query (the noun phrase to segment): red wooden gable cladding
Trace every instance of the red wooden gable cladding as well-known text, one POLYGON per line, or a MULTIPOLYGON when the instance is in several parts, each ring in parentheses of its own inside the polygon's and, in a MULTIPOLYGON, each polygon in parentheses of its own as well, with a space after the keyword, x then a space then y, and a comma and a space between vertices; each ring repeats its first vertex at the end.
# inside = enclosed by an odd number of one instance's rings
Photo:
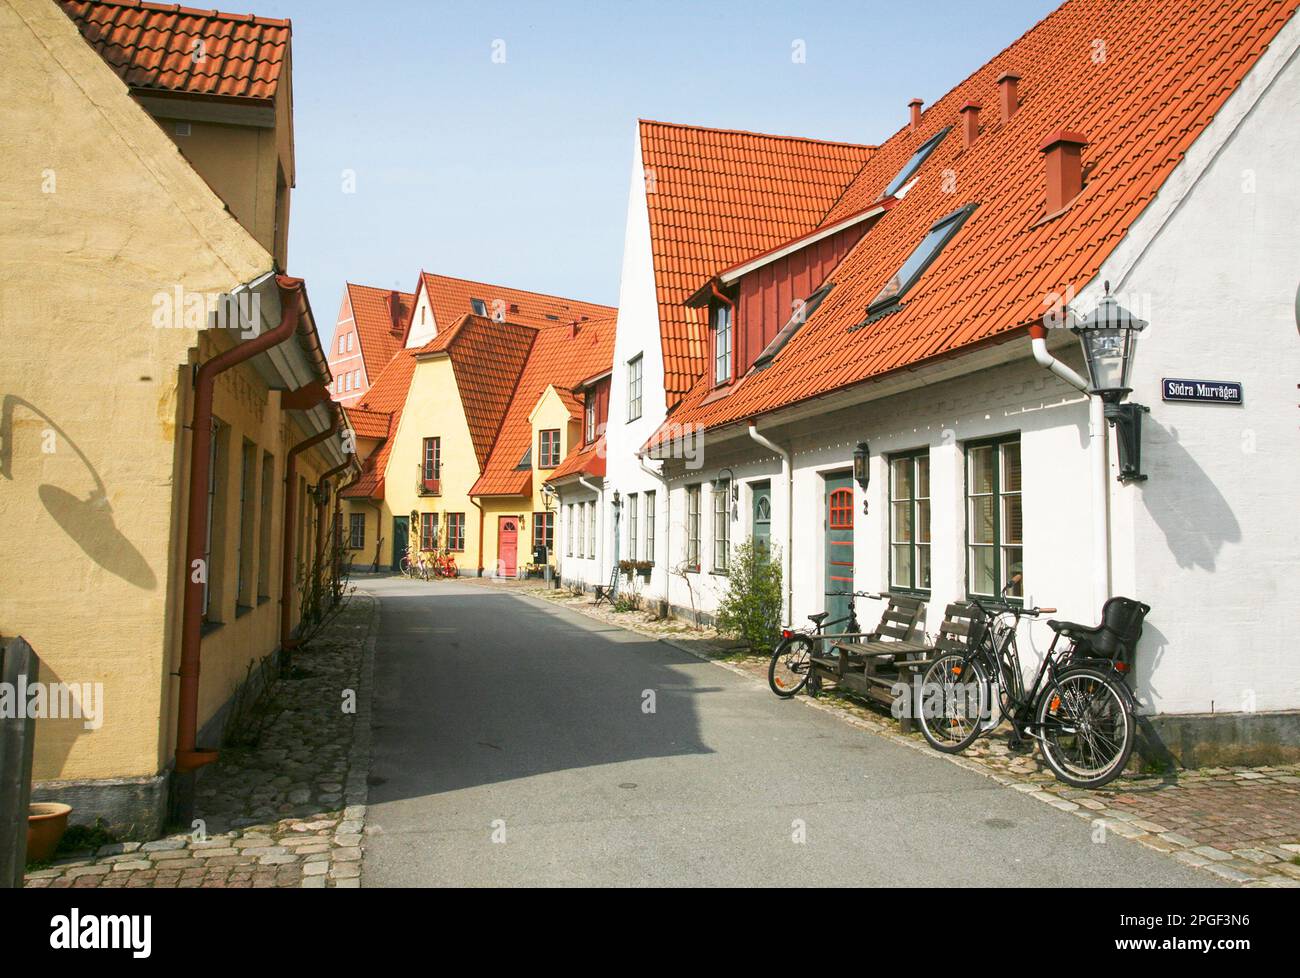
POLYGON ((1141 0, 1070 0, 925 111, 918 127, 902 129, 877 149, 821 223, 826 226, 875 202, 916 149, 947 126, 952 129, 916 173, 914 185, 853 248, 835 272, 836 287, 768 368, 738 380, 727 397, 714 397, 710 376, 699 376, 650 445, 688 424, 717 429, 1021 332, 1042 318, 1049 294, 1065 295, 1088 284, 1295 10, 1300 0, 1141 0), (938 220, 969 204, 974 212, 912 287, 896 311, 861 328, 866 308, 938 220), (1083 132, 1089 141, 1082 155, 1086 183, 1078 197, 1060 215, 1046 215, 1046 170, 1040 147, 1047 136, 1064 128, 1083 132), (974 145, 963 146, 961 107, 967 103, 998 106, 998 79, 1005 71, 1020 75, 1020 109, 1005 124, 995 109, 985 110, 974 145))
POLYGON ((170 91, 190 94, 270 100, 274 99, 289 50, 291 21, 132 0, 58 0, 83 35, 128 86, 137 89, 170 91))
POLYGON ((843 258, 861 238, 871 223, 864 220, 769 263, 742 277, 738 282, 736 343, 733 353, 737 376, 743 375, 796 312, 796 304, 805 300, 820 287, 843 258))

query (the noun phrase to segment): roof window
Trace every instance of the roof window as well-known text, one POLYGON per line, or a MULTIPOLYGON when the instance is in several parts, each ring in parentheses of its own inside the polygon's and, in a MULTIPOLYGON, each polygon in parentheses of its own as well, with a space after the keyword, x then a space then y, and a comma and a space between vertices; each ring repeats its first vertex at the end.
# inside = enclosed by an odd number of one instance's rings
POLYGON ((899 190, 909 180, 948 133, 951 127, 946 127, 919 147, 883 192, 882 198, 896 195, 899 190))
POLYGON ((923 239, 867 307, 868 316, 897 307, 901 299, 920 277, 974 210, 975 204, 970 204, 942 218, 932 226, 923 239))
POLYGON ((812 315, 834 286, 833 282, 825 283, 803 302, 790 319, 766 346, 754 363, 754 369, 761 369, 770 364, 798 330, 812 315))
POLYGON ((471 303, 472 311, 475 315, 486 318, 488 315, 488 309, 485 301, 478 298, 472 298, 471 303))

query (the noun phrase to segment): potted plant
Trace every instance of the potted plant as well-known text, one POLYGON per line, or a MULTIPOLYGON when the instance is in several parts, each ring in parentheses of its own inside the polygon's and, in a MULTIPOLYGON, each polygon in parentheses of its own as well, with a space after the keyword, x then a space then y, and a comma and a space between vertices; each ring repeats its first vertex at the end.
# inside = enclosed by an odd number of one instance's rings
POLYGON ((624 577, 630 580, 636 570, 636 566, 637 562, 625 559, 619 560, 619 571, 624 577))
POLYGON ((31 862, 44 862, 52 857, 65 831, 72 808, 68 804, 49 802, 39 802, 29 804, 27 847, 27 859, 31 862))
POLYGON ((654 561, 639 560, 634 562, 635 570, 638 575, 645 581, 649 581, 654 565, 654 561))

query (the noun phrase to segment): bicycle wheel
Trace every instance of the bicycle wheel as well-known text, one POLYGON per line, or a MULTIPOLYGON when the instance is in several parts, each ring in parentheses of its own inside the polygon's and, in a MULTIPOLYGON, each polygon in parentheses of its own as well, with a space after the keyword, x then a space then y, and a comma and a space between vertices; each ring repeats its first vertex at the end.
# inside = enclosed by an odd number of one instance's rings
POLYGON ((1114 679, 1094 668, 1067 669, 1043 692, 1036 713, 1043 756, 1059 780, 1076 787, 1095 788, 1106 784, 1123 772, 1135 745, 1135 720, 1127 697, 1114 679))
POLYGON ((810 671, 813 642, 805 636, 794 636, 779 642, 770 661, 768 673, 770 687, 775 694, 783 698, 793 697, 807 684, 810 671))
POLYGON ((412 577, 412 563, 409 555, 402 557, 399 565, 401 573, 406 577, 412 577))
POLYGON ((926 741, 935 749, 947 753, 961 753, 979 736, 982 722, 990 710, 990 689, 985 669, 979 661, 959 654, 946 654, 935 660, 925 672, 915 707, 916 717, 926 741))

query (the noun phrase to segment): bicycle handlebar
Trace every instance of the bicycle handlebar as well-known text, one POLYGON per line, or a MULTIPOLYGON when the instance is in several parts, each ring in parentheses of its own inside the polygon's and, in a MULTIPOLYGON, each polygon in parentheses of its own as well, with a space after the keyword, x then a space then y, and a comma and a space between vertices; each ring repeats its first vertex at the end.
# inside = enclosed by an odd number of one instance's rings
POLYGON ((1049 614, 1057 611, 1056 607, 1024 607, 1010 604, 1009 602, 988 598, 981 599, 973 594, 970 600, 987 615, 1011 613, 1021 617, 1036 618, 1045 613, 1049 614))

